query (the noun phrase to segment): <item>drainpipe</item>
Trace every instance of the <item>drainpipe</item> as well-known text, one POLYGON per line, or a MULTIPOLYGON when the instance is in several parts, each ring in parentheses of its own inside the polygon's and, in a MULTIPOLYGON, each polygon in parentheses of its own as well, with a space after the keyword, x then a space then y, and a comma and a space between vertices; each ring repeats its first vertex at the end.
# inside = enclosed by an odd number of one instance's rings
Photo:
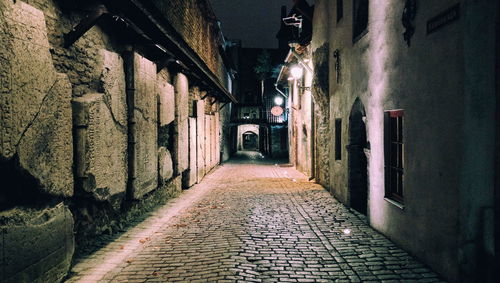
POLYGON ((286 98, 288 98, 288 94, 287 96, 283 91, 280 90, 277 83, 273 84, 275 85, 275 89, 283 96, 286 98))
POLYGON ((131 200, 133 199, 134 185, 134 181, 136 178, 135 171, 135 145, 136 143, 134 134, 136 125, 135 120, 135 113, 134 109, 135 105, 135 94, 134 61, 134 52, 132 46, 127 46, 123 56, 124 60, 125 77, 126 85, 126 94, 128 113, 128 126, 127 130, 128 136, 127 154, 128 172, 128 177, 127 184, 126 199, 131 200))

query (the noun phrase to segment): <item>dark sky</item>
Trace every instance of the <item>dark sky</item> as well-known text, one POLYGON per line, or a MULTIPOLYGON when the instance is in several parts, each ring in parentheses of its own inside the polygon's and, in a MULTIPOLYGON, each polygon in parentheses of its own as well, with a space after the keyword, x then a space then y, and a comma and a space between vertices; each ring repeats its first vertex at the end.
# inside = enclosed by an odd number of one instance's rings
MULTIPOLYGON (((243 47, 268 48, 278 48, 278 43, 275 36, 280 27, 281 6, 286 4, 288 13, 293 5, 293 0, 210 0, 216 15, 222 23, 222 29, 225 36, 230 39, 241 39, 243 47)), ((311 5, 314 1, 308 1, 311 5)))

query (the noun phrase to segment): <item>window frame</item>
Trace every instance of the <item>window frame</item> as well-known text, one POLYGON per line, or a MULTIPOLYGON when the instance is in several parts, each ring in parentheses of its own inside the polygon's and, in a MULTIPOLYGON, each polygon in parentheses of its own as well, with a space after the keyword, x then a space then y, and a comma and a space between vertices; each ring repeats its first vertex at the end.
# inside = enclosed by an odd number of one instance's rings
POLYGON ((342 0, 336 0, 336 13, 337 19, 336 17, 336 21, 338 24, 343 17, 344 7, 344 1, 342 0))
POLYGON ((340 118, 336 118, 335 121, 335 159, 336 161, 340 161, 342 158, 342 119, 340 118))
POLYGON ((369 0, 353 0, 352 3, 352 38, 353 44, 355 43, 365 35, 366 35, 368 31, 369 19, 369 0), (363 9, 361 8, 366 8, 366 22, 360 23, 360 14, 359 12, 363 9), (357 30, 359 26, 361 26, 362 23, 364 27, 361 31, 361 29, 357 30), (362 6, 364 4, 367 6, 362 6), (359 9, 356 8, 358 7, 359 9))
POLYGON ((405 191, 404 180, 405 149, 404 144, 404 110, 399 109, 397 110, 387 110, 384 114, 384 152, 385 160, 384 164, 385 174, 385 198, 389 199, 398 203, 403 204, 404 202, 405 191))

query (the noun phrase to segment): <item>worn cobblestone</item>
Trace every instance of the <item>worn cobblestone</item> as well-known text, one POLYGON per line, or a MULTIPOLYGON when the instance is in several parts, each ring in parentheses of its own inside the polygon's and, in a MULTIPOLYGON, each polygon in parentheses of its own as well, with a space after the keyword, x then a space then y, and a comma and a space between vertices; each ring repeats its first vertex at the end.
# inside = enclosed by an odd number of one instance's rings
POLYGON ((268 164, 249 164, 227 163, 215 170, 200 184, 182 194, 177 200, 156 212, 152 217, 120 238, 103 250, 74 266, 70 282, 278 282, 442 282, 438 276, 380 234, 368 227, 363 216, 346 208, 320 186, 309 181, 295 169, 268 164))

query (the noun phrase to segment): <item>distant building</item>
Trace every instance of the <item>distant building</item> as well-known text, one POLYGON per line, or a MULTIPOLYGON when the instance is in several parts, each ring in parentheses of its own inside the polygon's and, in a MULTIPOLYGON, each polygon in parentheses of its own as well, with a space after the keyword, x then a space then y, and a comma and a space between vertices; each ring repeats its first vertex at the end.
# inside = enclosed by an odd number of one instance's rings
POLYGON ((231 122, 232 130, 233 151, 244 150, 256 150, 272 157, 284 158, 288 156, 288 143, 287 130, 288 114, 286 94, 280 92, 274 85, 277 67, 283 54, 287 50, 273 49, 243 48, 239 45, 235 45, 231 50, 237 69, 235 84, 239 102, 232 110, 231 122))

